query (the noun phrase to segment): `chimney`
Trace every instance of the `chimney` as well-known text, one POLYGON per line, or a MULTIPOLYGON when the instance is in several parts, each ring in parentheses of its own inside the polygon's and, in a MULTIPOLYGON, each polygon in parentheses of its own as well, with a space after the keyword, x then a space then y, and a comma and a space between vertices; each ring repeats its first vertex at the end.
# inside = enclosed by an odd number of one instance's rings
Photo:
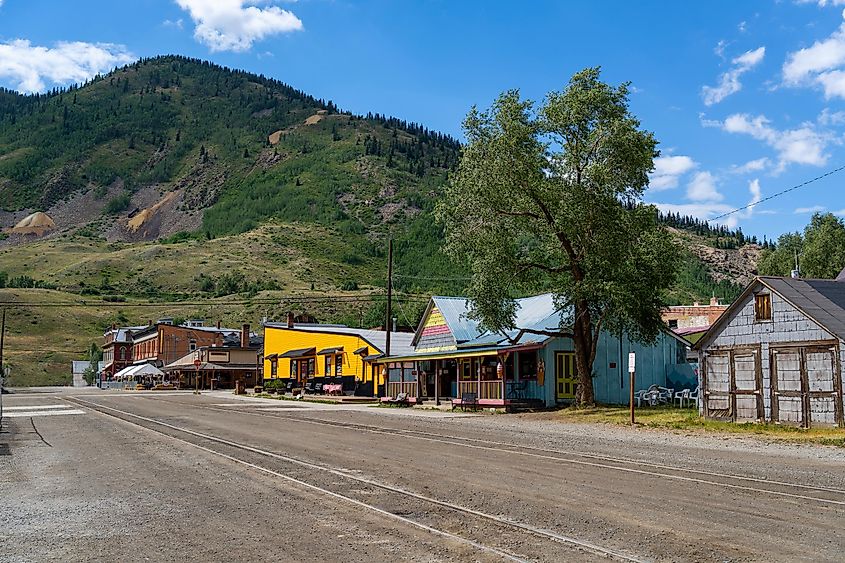
POLYGON ((220 320, 218 320, 216 324, 216 328, 219 329, 221 328, 221 325, 222 321, 220 320))
POLYGON ((250 333, 249 335, 250 328, 250 324, 243 324, 242 327, 240 341, 240 346, 243 348, 248 348, 250 341, 250 333))
POLYGON ((111 327, 111 330, 116 330, 117 326, 116 327, 116 323, 113 323, 111 327))
POLYGON ((287 315, 287 327, 289 328, 293 328, 294 326, 294 315, 292 312, 288 312, 287 315))
POLYGON ((701 304, 697 301, 694 301, 693 306, 694 307, 699 307, 700 305, 701 304))
POLYGON ((712 296, 710 302, 710 306, 720 306, 719 299, 714 296, 712 296))
POLYGON ((800 272, 798 269, 795 269, 791 270, 791 278, 794 279, 798 279, 800 276, 800 272))
POLYGON ((152 320, 148 320, 148 326, 152 326, 153 325, 153 321, 152 320))

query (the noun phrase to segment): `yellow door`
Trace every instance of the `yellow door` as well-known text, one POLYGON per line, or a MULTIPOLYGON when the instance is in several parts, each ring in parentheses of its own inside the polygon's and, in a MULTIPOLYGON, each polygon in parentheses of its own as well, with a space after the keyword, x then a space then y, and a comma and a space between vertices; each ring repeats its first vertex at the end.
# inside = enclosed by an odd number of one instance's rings
POLYGON ((575 357, 574 353, 570 352, 558 352, 556 355, 556 393, 557 399, 574 399, 576 382, 575 357))

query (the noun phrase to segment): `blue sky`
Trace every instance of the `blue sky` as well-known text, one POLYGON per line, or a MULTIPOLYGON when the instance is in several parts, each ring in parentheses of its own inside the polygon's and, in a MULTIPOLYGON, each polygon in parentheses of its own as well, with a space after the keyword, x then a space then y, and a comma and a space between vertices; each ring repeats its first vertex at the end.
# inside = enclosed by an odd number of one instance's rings
MULTIPOLYGON (((707 219, 753 202, 845 164, 845 25, 843 19, 844 0, 741 2, 594 2, 398 1, 150 0, 73 2, 37 0, 0 0, 0 85, 23 91, 35 91, 76 81, 142 56, 177 53, 269 75, 354 112, 379 112, 405 118, 460 137, 460 122, 471 105, 487 106, 503 90, 518 87, 527 98, 539 100, 550 90, 561 89, 573 73, 587 66, 602 65, 605 81, 632 81, 631 106, 646 128, 656 133, 662 153, 645 200, 707 219)), ((723 220, 752 234, 771 237, 803 227, 814 209, 845 214, 845 171, 723 220)))

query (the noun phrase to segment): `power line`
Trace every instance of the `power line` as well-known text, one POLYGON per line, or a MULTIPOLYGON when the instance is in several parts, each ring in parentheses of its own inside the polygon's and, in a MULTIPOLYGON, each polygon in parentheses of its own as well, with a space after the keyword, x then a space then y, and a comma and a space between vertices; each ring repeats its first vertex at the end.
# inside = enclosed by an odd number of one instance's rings
MULTIPOLYGON (((265 298, 253 300, 209 301, 131 302, 93 301, 71 302, 45 302, 35 303, 16 301, 0 301, 0 307, 74 308, 81 307, 119 308, 156 308, 179 307, 214 307, 284 305, 289 304, 310 304, 330 302, 335 302, 355 304, 386 300, 386 296, 379 294, 364 296, 355 296, 333 295, 314 297, 283 297, 275 299, 269 299, 265 298)), ((408 301, 429 301, 427 296, 407 295, 402 298, 408 301)))
POLYGON ((716 221, 736 213, 753 207, 783 195, 842 171, 845 170, 845 165, 829 171, 819 176, 813 178, 761 199, 758 201, 730 211, 709 220, 710 221, 716 221))

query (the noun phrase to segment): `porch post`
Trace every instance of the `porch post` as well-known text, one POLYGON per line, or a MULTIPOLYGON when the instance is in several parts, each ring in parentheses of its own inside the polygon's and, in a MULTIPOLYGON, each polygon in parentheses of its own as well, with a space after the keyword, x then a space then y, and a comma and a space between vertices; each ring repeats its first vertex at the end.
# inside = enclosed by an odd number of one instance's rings
POLYGON ((505 356, 501 356, 497 355, 497 373, 501 366, 501 395, 503 403, 505 405, 506 393, 506 363, 505 356))
POLYGON ((435 402, 436 406, 440 406, 440 397, 439 393, 440 379, 440 373, 439 360, 434 360, 433 362, 435 373, 435 402))
POLYGON ((481 389, 481 369, 483 362, 483 355, 475 359, 474 362, 477 361, 476 372, 477 370, 477 386, 476 391, 477 395, 477 399, 482 399, 480 391, 481 389))

